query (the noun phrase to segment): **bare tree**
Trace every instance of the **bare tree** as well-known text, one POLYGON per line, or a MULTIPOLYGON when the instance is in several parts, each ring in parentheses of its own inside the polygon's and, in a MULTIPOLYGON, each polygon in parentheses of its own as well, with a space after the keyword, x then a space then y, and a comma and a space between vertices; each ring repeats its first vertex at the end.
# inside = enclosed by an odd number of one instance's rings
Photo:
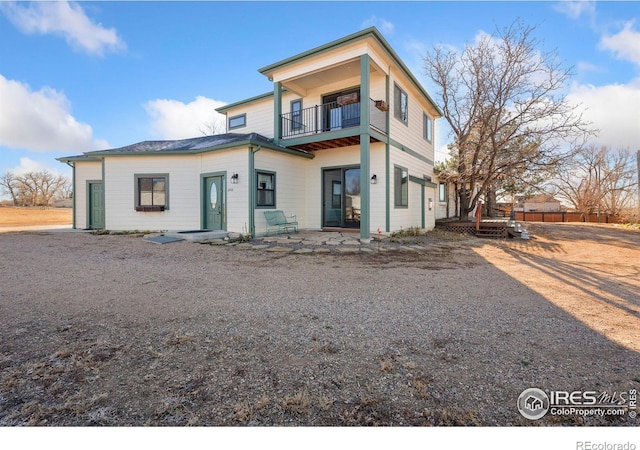
POLYGON ((575 210, 584 214, 599 213, 617 215, 627 208, 633 206, 638 183, 635 176, 635 163, 632 153, 627 150, 612 150, 606 147, 589 146, 580 150, 574 159, 556 167, 556 176, 549 184, 553 189, 553 195, 571 204, 575 210))
POLYGON ((589 132, 588 125, 577 112, 576 106, 569 104, 561 92, 570 75, 570 71, 561 67, 554 52, 543 53, 538 50, 540 44, 533 36, 534 28, 516 20, 512 25, 491 35, 483 35, 459 52, 438 47, 427 53, 424 59, 426 72, 437 86, 444 117, 452 129, 454 142, 449 148, 457 169, 459 185, 458 193, 461 218, 466 218, 481 197, 515 175, 551 167, 570 155, 580 138, 589 132))
POLYGON ((200 128, 200 132, 205 136, 211 136, 225 133, 226 129, 224 118, 217 118, 214 116, 208 121, 203 123, 200 128))
POLYGON ((0 187, 2 187, 2 193, 10 195, 13 202, 14 206, 18 206, 19 186, 19 181, 15 175, 12 172, 8 171, 0 177, 0 187))
POLYGON ((61 175, 55 175, 46 170, 28 172, 23 175, 16 175, 9 171, 4 174, 0 179, 0 185, 5 193, 11 195, 14 205, 27 206, 49 206, 56 196, 69 189, 70 182, 67 178, 61 175))

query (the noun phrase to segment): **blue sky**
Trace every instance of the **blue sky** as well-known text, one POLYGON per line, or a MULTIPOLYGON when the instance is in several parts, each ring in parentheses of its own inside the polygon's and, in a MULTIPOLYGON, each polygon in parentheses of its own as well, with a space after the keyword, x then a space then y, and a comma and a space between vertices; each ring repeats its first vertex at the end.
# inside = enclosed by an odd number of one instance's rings
MULTIPOLYGON (((640 150, 640 2, 545 2, 432 2, 152 2, 0 2, 0 174, 10 169, 16 173, 45 168, 68 176, 71 170, 54 158, 100 149, 118 147, 145 140, 170 139, 199 136, 206 123, 214 120, 214 108, 273 90, 271 84, 256 69, 371 26, 376 26, 437 102, 434 90, 423 72, 422 58, 428 48, 441 44, 460 48, 480 34, 511 24, 517 17, 537 27, 535 35, 542 42, 541 50, 556 49, 565 66, 573 68, 574 76, 565 91, 570 100, 586 108, 586 116, 601 131, 596 143, 640 150)), ((443 159, 449 137, 442 119, 437 122, 436 159, 443 159)))

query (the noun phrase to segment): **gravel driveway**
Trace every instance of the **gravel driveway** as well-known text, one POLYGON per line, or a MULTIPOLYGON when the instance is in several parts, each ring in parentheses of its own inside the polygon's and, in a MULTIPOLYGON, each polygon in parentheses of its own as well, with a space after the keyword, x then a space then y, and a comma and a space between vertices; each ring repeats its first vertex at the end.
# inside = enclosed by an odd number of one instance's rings
POLYGON ((528 387, 564 391, 587 390, 618 392, 640 388, 640 233, 611 227, 568 224, 529 225, 532 241, 493 241, 457 237, 437 232, 425 239, 408 238, 413 250, 401 250, 386 242, 385 252, 355 253, 298 254, 181 242, 155 246, 138 237, 71 233, 0 234, 0 318, 0 425, 493 425, 639 425, 640 419, 628 417, 546 416, 536 422, 522 417, 515 406, 520 393, 528 387))

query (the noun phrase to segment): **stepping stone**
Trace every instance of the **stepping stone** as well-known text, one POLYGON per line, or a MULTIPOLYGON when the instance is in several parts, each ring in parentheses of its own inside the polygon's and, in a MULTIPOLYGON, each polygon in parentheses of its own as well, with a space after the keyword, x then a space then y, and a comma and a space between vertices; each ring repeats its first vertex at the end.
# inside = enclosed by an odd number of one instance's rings
POLYGON ((265 251, 272 252, 282 252, 280 253, 292 252, 293 250, 292 248, 284 247, 279 247, 275 246, 277 247, 270 247, 265 250, 265 251))
POLYGON ((330 250, 327 248, 316 248, 312 250, 314 251, 312 252, 317 253, 330 253, 330 250))
POLYGON ((313 253, 314 250, 309 248, 303 248, 293 251, 294 254, 308 254, 313 253))

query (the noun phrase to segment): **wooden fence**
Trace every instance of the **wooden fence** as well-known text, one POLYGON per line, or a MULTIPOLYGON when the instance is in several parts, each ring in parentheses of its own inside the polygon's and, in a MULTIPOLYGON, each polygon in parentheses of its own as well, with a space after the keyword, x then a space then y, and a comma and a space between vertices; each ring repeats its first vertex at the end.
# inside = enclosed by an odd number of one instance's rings
POLYGON ((603 223, 620 223, 620 217, 607 214, 598 214, 594 213, 590 214, 584 214, 577 212, 528 212, 516 211, 515 216, 515 221, 546 222, 580 222, 603 223))

